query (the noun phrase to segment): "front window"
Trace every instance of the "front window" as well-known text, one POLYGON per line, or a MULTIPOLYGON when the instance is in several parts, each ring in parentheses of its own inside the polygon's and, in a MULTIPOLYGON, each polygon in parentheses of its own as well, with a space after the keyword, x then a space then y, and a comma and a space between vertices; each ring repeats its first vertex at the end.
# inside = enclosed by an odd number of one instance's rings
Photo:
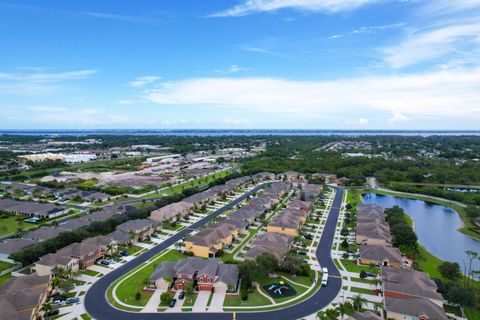
POLYGON ((211 279, 209 278, 205 279, 208 281, 206 282, 211 282, 211 279))
POLYGON ((199 278, 199 282, 202 283, 203 283, 203 278, 199 278))

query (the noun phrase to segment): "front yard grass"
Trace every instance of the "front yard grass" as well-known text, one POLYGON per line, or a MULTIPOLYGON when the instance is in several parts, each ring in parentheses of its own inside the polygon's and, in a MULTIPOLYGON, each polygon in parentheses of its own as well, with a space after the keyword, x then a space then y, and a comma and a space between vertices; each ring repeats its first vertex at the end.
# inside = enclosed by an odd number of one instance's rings
POLYGON ((0 285, 4 284, 7 280, 13 277, 11 274, 12 273, 7 273, 9 274, 6 274, 0 277, 0 285))
POLYGON ((344 266, 347 271, 350 272, 360 273, 362 270, 367 272, 371 272, 378 271, 378 268, 374 267, 357 265, 355 261, 351 260, 343 259, 341 259, 341 262, 344 266))
POLYGON ((255 306, 272 305, 270 301, 259 293, 256 289, 250 289, 253 291, 248 294, 248 298, 245 304, 243 304, 240 296, 234 297, 226 297, 224 301, 224 306, 255 306))
POLYGON ((361 288, 353 287, 352 287, 349 289, 353 292, 360 293, 358 294, 363 294, 374 295, 374 294, 373 290, 361 288))
POLYGON ((95 271, 90 269, 88 269, 81 272, 84 274, 90 276, 95 277, 101 274, 100 273, 100 272, 95 271))
MULTIPOLYGON (((143 264, 132 271, 130 274, 137 270, 140 270, 129 277, 119 285, 116 291, 117 297, 123 302, 135 306, 145 306, 153 293, 142 292, 149 278, 155 269, 155 266, 163 261, 175 261, 183 258, 187 258, 187 256, 175 250, 170 250, 162 256, 151 260, 152 262, 147 265, 143 264), (138 301, 135 298, 136 293, 140 291, 141 293, 141 297, 138 301)), ((114 286, 119 282, 115 282, 112 286, 114 286)))

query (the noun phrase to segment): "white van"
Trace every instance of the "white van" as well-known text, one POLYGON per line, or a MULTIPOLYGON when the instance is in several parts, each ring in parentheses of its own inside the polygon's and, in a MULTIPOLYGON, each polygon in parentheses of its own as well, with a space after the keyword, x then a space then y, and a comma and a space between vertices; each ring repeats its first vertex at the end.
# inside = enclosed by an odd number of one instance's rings
POLYGON ((321 286, 327 286, 328 282, 328 274, 326 273, 324 273, 322 277, 321 286))

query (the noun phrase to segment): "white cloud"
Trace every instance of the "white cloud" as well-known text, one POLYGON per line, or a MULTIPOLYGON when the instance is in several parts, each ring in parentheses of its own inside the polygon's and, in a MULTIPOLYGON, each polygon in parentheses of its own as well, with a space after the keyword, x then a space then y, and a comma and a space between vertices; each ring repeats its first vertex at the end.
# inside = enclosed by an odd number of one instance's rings
POLYGON ((468 10, 469 11, 480 8, 480 0, 433 0, 431 1, 426 1, 424 6, 422 10, 424 13, 433 14, 449 14, 457 12, 464 11, 468 10))
POLYGON ((369 120, 365 118, 361 118, 357 120, 350 120, 346 121, 346 124, 350 125, 363 126, 364 126, 369 124, 369 120))
POLYGON ((347 116, 353 114, 364 114, 381 113, 387 116, 393 113, 392 119, 397 121, 416 116, 429 117, 468 117, 480 120, 480 68, 469 70, 448 70, 405 75, 366 77, 325 81, 292 81, 275 78, 196 78, 159 84, 158 88, 146 91, 143 99, 163 105, 177 106, 216 107, 224 112, 230 108, 254 114, 262 113, 266 116, 274 116, 280 114, 291 116, 300 114, 315 117, 327 115, 347 116))
POLYGON ((353 10, 363 6, 378 2, 381 0, 244 0, 244 2, 229 9, 211 15, 211 17, 243 16, 260 12, 270 12, 288 8, 299 10, 312 11, 330 13, 334 13, 353 10))
POLYGON ((15 72, 17 73, 0 72, 0 94, 18 94, 22 95, 43 94, 56 91, 65 90, 65 82, 69 81, 87 79, 98 72, 92 69, 79 70, 62 72, 15 72))
POLYGON ((395 68, 400 68, 446 56, 450 54, 457 54, 463 50, 471 50, 471 46, 477 47, 480 42, 480 22, 474 22, 476 23, 458 24, 437 27, 425 30, 413 31, 408 34, 405 39, 398 44, 383 49, 385 56, 385 61, 391 66, 395 68))
POLYGON ((347 33, 335 34, 327 38, 330 39, 334 39, 341 38, 347 36, 363 34, 373 34, 381 32, 385 30, 393 29, 397 29, 400 28, 406 24, 403 23, 393 23, 395 24, 379 25, 363 26, 348 32, 347 33))
POLYGON ((225 118, 224 117, 223 122, 228 125, 245 126, 251 124, 250 120, 243 118, 234 118, 236 119, 230 118, 225 118))
POLYGON ((386 121, 391 124, 395 124, 408 121, 408 118, 400 112, 398 111, 393 111, 392 114, 392 116, 386 121))
POLYGON ((229 74, 236 73, 238 72, 247 70, 247 68, 243 68, 236 64, 233 64, 228 67, 229 68, 223 69, 219 69, 214 71, 215 73, 224 74, 229 74))
POLYGON ((150 84, 156 81, 161 79, 161 77, 155 76, 138 76, 140 77, 136 77, 133 81, 129 82, 129 86, 137 88, 140 87, 150 84))

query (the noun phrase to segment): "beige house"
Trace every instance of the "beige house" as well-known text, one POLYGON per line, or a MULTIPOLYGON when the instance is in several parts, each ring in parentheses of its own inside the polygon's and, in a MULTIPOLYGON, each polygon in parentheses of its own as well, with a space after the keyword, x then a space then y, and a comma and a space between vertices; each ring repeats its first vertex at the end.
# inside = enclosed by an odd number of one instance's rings
POLYGON ((267 232, 274 232, 283 234, 294 237, 298 235, 299 228, 304 224, 306 217, 306 213, 301 210, 291 208, 287 208, 280 213, 271 220, 267 227, 267 232))
POLYGON ((79 259, 69 256, 63 255, 56 253, 49 253, 49 254, 42 256, 34 265, 32 269, 34 271, 41 276, 45 276, 55 274, 58 269, 62 269, 67 270, 74 272, 79 272, 79 259))
POLYGON ((192 252, 194 256, 207 258, 215 255, 218 250, 225 248, 229 244, 238 236, 239 231, 236 225, 225 223, 220 223, 218 224, 209 224, 205 229, 186 239, 185 248, 186 252, 192 252))
POLYGON ((194 212, 195 205, 191 203, 180 201, 182 202, 173 203, 151 212, 150 219, 160 222, 169 221, 169 220, 173 221, 178 219, 178 217, 183 218, 194 212))

